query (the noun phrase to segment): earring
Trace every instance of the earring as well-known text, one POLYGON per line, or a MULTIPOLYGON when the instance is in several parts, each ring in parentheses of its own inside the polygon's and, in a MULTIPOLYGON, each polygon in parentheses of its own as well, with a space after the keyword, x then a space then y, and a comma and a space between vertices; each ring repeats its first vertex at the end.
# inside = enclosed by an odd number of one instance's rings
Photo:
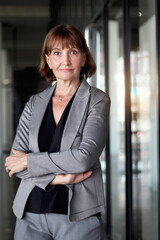
POLYGON ((57 80, 54 74, 53 75, 53 81, 56 81, 57 80))
POLYGON ((84 72, 84 67, 82 67, 80 73, 80 80, 86 79, 86 76, 84 72))

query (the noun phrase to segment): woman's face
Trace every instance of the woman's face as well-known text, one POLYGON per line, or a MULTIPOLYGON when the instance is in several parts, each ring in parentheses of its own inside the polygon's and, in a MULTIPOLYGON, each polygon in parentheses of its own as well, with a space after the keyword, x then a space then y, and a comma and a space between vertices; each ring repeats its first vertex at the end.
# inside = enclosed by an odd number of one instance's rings
POLYGON ((78 80, 80 79, 80 75, 81 67, 83 67, 85 64, 86 59, 86 55, 85 53, 81 53, 80 50, 74 47, 63 48, 62 45, 55 45, 52 50, 50 54, 51 55, 46 55, 46 60, 49 67, 53 72, 58 82, 59 80, 70 81, 78 80))

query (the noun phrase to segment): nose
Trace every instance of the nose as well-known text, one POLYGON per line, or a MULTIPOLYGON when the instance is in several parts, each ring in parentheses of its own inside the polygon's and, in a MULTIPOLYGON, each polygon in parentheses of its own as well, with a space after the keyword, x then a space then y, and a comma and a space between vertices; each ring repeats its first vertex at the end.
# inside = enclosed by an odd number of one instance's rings
POLYGON ((64 53, 63 56, 63 65, 70 65, 71 61, 69 53, 64 53))

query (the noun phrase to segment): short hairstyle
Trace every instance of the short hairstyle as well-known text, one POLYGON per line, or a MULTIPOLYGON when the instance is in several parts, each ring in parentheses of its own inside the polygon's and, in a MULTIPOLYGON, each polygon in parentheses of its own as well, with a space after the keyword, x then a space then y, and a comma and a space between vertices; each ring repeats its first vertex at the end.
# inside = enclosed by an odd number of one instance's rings
POLYGON ((86 43, 86 41, 83 35, 78 29, 71 25, 67 24, 60 24, 49 31, 44 40, 44 42, 41 55, 41 60, 39 68, 39 73, 40 71, 41 76, 45 78, 51 82, 55 81, 56 79, 53 73, 52 69, 50 69, 46 61, 46 59, 45 55, 49 55, 51 53, 55 43, 59 42, 62 43, 62 47, 71 47, 69 46, 75 47, 81 51, 82 53, 86 53, 86 61, 84 67, 82 67, 80 75, 80 79, 91 77, 96 71, 96 65, 94 60, 86 43))

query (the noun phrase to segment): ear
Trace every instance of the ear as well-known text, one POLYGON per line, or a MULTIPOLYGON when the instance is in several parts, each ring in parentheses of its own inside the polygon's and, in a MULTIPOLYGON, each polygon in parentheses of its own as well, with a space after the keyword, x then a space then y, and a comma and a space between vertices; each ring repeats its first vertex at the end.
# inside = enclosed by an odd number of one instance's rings
POLYGON ((45 58, 48 65, 51 70, 50 62, 50 59, 48 55, 45 54, 45 58))
POLYGON ((83 55, 82 63, 82 67, 84 67, 86 60, 86 52, 84 52, 83 55))

